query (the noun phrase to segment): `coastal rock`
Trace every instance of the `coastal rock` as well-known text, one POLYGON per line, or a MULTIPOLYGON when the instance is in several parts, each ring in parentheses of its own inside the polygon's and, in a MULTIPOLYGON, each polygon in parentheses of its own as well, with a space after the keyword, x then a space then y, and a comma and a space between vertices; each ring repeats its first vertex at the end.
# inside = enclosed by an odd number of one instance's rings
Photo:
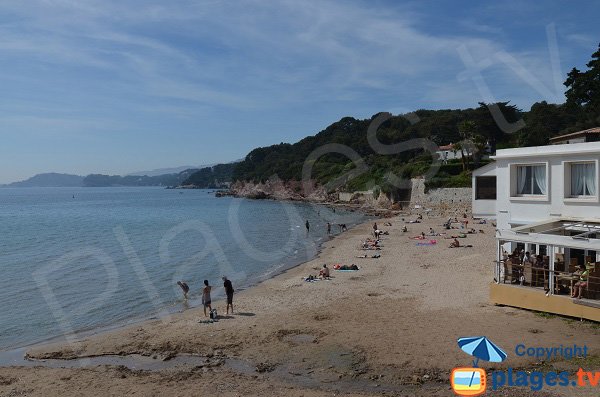
POLYGON ((305 187, 300 181, 283 181, 277 178, 272 178, 266 181, 257 183, 246 181, 238 181, 232 184, 230 190, 231 194, 235 196, 256 199, 295 200, 294 201, 329 202, 334 202, 334 197, 328 194, 324 187, 318 185, 313 181, 309 181, 305 187))

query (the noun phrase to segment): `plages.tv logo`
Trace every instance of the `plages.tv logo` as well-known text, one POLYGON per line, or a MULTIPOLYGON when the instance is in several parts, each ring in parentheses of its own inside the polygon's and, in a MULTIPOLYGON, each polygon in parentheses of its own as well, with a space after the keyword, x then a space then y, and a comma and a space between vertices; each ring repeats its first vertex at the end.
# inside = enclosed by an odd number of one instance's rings
POLYGON ((455 394, 462 396, 478 396, 485 393, 487 385, 486 373, 484 369, 478 367, 479 360, 494 362, 501 362, 505 360, 507 355, 503 350, 484 336, 477 337, 464 337, 458 339, 458 346, 465 352, 475 358, 472 367, 458 367, 453 369, 450 378, 451 385, 455 394))

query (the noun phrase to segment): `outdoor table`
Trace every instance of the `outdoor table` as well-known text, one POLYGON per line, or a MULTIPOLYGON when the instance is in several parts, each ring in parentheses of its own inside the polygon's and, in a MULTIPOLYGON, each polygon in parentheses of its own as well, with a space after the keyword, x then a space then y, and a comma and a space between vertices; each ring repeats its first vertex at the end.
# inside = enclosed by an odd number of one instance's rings
MULTIPOLYGON (((573 286, 574 282, 579 280, 579 276, 578 275, 564 274, 555 275, 557 280, 566 281, 570 281, 570 294, 574 293, 573 292, 573 286)), ((558 283, 556 283, 557 288, 558 287, 558 283)), ((557 292, 556 289, 555 287, 555 292, 557 292)))

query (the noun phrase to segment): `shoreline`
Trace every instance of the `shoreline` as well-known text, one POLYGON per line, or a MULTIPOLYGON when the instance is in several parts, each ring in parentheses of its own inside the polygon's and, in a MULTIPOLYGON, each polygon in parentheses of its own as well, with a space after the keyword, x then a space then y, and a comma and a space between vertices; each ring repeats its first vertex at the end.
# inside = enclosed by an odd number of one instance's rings
MULTIPOLYGON (((456 338, 471 335, 486 335, 510 353, 510 363, 486 364, 488 370, 535 365, 530 359, 514 357, 514 344, 553 346, 573 343, 596 346, 600 331, 584 323, 566 321, 559 318, 545 318, 527 311, 490 305, 487 298, 494 250, 493 226, 483 225, 484 233, 467 236, 474 249, 449 249, 443 237, 438 237, 440 243, 430 246, 420 246, 408 238, 432 227, 437 230, 446 219, 425 217, 422 224, 406 224, 398 217, 381 221, 389 235, 383 236, 381 251, 361 251, 358 244, 371 233, 371 220, 367 220, 345 233, 325 242, 318 257, 287 270, 237 294, 234 299, 235 313, 215 323, 205 323, 201 308, 194 308, 172 316, 168 321, 155 320, 93 337, 73 344, 59 344, 31 350, 28 354, 37 359, 68 359, 76 357, 104 357, 102 362, 93 361, 81 368, 30 368, 0 367, 0 378, 16 379, 6 390, 32 389, 31 395, 66 394, 75 386, 79 394, 146 394, 183 395, 192 388, 200 394, 321 397, 335 392, 359 396, 378 396, 384 391, 422 397, 449 395, 448 377, 452 368, 470 363, 470 358, 456 346, 456 338), (163 360, 188 355, 205 360, 202 364, 170 365, 150 372, 121 366, 126 359, 163 360), (331 281, 305 282, 300 278, 317 272, 324 262, 329 265, 357 263, 360 268, 357 272, 333 272, 331 281), (371 258, 372 253, 381 253, 380 259, 371 258), (409 228, 408 234, 400 231, 405 225, 409 228), (356 258, 366 252, 369 258, 356 258), (393 226, 384 226, 382 222, 391 222, 393 226)), ((520 391, 497 394, 504 396, 534 396, 520 391)), ((224 302, 213 300, 220 312, 224 302)), ((574 395, 567 387, 562 395, 574 395)))
MULTIPOLYGON (((86 339, 121 330, 136 326, 141 326, 152 321, 160 320, 192 310, 202 311, 201 295, 191 296, 187 301, 183 299, 168 303, 157 312, 150 316, 150 313, 118 322, 88 329, 81 330, 73 334, 57 336, 23 345, 0 349, 0 369, 7 362, 15 362, 10 358, 15 356, 15 352, 25 352, 36 349, 63 344, 76 343, 86 339)), ((254 288, 271 279, 285 274, 294 269, 319 258, 323 250, 323 246, 356 227, 361 226, 374 220, 368 218, 361 222, 349 225, 346 232, 340 232, 312 242, 316 247, 314 255, 308 258, 299 259, 279 264, 273 264, 271 269, 262 276, 257 277, 245 284, 236 288, 236 294, 254 288)), ((225 295, 220 289, 219 292, 213 293, 211 297, 221 300, 225 295)), ((330 206, 325 203, 309 203, 318 206, 330 206)), ((23 363, 28 361, 25 354, 22 358, 23 363)), ((276 201, 289 201, 287 200, 280 200, 272 199, 276 201)), ((290 202, 299 203, 296 201, 290 200, 290 202)), ((341 208, 348 210, 347 206, 341 208)), ((371 215, 364 214, 368 217, 371 215)))

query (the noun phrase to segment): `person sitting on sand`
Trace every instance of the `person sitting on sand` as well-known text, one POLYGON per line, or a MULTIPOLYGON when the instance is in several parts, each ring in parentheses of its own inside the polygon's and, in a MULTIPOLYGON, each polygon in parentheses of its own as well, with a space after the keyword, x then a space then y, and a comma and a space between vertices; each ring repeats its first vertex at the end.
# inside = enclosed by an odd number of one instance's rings
POLYGON ((402 232, 406 233, 404 232, 408 232, 408 230, 406 226, 403 226, 402 231, 402 232))
POLYGON ((450 244, 449 248, 456 248, 460 247, 460 241, 459 243, 458 239, 454 238, 453 242, 450 244))
POLYGON ((190 289, 186 282, 180 281, 178 281, 177 283, 180 287, 182 290, 184 295, 184 299, 188 300, 188 293, 190 289))
POLYGON ((421 214, 418 214, 417 219, 418 220, 422 220, 423 218, 421 214))
POLYGON ((209 309, 209 313, 212 309, 211 304, 211 297, 210 293, 212 288, 209 284, 208 280, 204 280, 204 283, 205 287, 203 288, 202 295, 202 303, 204 310, 204 314, 206 318, 207 316, 207 306, 209 309))
POLYGON ((323 270, 322 268, 319 273, 319 277, 326 279, 330 278, 330 271, 326 264, 324 264, 323 266, 323 270))

